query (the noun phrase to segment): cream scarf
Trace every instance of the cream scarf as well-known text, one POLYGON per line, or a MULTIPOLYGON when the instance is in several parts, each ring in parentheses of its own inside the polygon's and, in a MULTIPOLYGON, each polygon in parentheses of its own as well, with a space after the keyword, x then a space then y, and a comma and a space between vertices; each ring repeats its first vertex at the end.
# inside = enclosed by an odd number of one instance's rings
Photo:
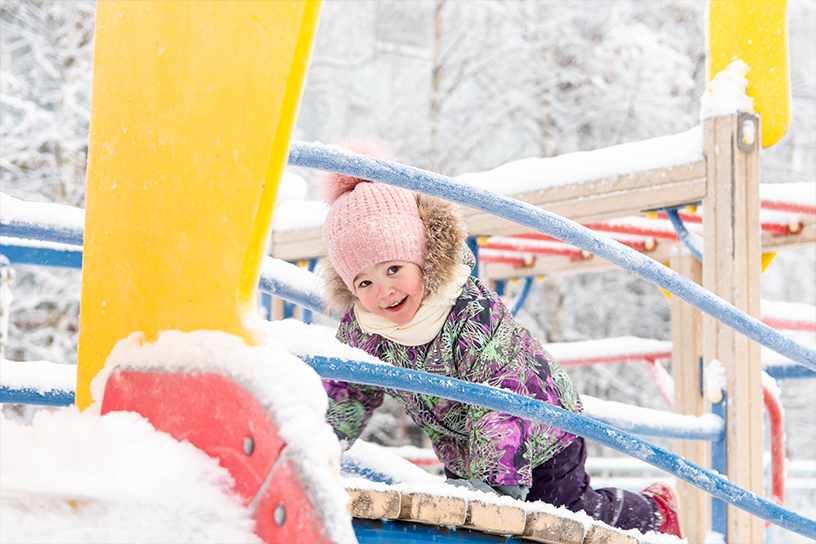
POLYGON ((470 274, 470 268, 463 264, 457 268, 455 278, 450 282, 439 289, 437 293, 433 293, 425 297, 415 315, 409 323, 400 325, 368 311, 357 299, 354 304, 354 313, 362 329, 368 334, 378 334, 400 344, 410 346, 424 345, 433 339, 440 331, 447 317, 459 296, 466 281, 470 274))

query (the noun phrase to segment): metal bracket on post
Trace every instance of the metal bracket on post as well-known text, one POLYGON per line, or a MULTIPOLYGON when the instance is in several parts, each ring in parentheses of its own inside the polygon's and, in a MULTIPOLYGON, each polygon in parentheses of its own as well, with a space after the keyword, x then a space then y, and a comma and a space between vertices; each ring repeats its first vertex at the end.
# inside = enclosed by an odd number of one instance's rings
POLYGON ((754 113, 740 112, 738 119, 737 145, 740 150, 746 153, 752 153, 756 147, 757 135, 757 118, 754 113))

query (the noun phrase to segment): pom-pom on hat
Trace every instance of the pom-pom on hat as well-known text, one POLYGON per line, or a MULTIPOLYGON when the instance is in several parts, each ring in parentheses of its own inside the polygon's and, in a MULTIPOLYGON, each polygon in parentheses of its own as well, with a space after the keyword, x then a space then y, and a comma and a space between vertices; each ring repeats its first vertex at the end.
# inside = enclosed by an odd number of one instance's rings
MULTIPOLYGON (((425 253, 425 231, 414 196, 404 189, 341 174, 329 173, 321 178, 321 193, 330 209, 324 222, 322 234, 332 265, 352 293, 356 293, 353 282, 356 276, 367 267, 382 262, 396 260, 414 263, 423 269, 425 253)), ((373 156, 382 155, 377 147, 367 141, 343 146, 353 151, 373 156)))

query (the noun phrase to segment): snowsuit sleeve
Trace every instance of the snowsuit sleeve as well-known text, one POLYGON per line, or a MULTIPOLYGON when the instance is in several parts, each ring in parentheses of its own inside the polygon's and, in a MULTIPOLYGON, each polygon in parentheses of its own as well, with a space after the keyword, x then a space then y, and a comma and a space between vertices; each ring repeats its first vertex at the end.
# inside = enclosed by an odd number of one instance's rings
MULTIPOLYGON (((560 368, 525 328, 517 323, 509 311, 496 296, 471 280, 466 288, 471 294, 461 315, 455 343, 454 360, 459 377, 470 382, 485 384, 577 411, 582 410, 569 380, 560 368), (574 396, 578 405, 565 407, 559 396, 568 398, 574 396)), ((545 457, 549 457, 574 439, 568 433, 506 414, 470 405, 466 408, 469 454, 461 467, 465 473, 459 476, 479 479, 492 486, 505 485, 532 485, 532 460, 541 457, 543 447, 545 457)))
MULTIPOLYGON (((383 390, 377 387, 332 380, 322 380, 328 397, 327 421, 341 440, 347 440, 349 444, 354 442, 361 434, 371 417, 375 409, 382 405, 384 396, 383 390)), ((336 336, 338 340, 352 347, 362 347, 350 327, 350 314, 346 314, 342 319, 336 336)))

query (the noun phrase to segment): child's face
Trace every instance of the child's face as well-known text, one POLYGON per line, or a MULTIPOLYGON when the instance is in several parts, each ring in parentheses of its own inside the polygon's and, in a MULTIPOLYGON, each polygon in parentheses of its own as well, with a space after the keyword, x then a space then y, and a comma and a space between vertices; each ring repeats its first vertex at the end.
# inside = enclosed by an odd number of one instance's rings
POLYGON ((413 263, 401 261, 387 261, 370 266, 359 273, 354 281, 355 293, 365 308, 376 315, 383 317, 397 324, 406 324, 414 317, 423 299, 424 291, 420 267, 413 263))

